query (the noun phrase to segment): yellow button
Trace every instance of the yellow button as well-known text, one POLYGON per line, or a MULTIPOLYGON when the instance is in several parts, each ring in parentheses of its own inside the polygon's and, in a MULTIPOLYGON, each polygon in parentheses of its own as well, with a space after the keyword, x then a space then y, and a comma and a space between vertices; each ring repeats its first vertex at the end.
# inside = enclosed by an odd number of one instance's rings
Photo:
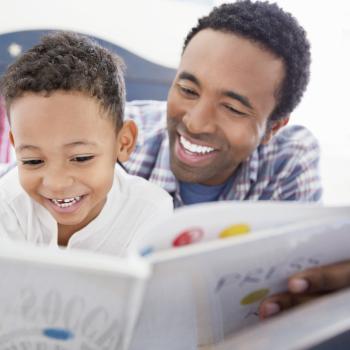
POLYGON ((222 238, 226 238, 238 235, 246 234, 250 232, 251 230, 250 226, 247 224, 236 224, 228 227, 221 232, 220 231, 219 237, 222 238))
POLYGON ((269 289, 260 289, 248 294, 243 298, 242 299, 240 303, 242 305, 247 305, 252 304, 256 302, 261 300, 267 296, 269 292, 269 289))

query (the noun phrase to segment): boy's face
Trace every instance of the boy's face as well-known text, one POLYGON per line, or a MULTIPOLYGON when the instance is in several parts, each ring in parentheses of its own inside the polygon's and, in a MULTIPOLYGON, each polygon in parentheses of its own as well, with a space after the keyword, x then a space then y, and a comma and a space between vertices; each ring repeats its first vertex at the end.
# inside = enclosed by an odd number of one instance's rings
POLYGON ((287 118, 273 124, 271 129, 267 130, 268 119, 276 104, 276 93, 284 77, 284 65, 281 59, 248 40, 230 33, 205 29, 196 34, 191 40, 183 53, 178 71, 168 96, 168 128, 170 144, 170 156, 171 168, 178 180, 210 185, 223 183, 231 176, 240 164, 248 158, 261 142, 267 142, 272 134, 287 122, 287 118))
POLYGON ((19 175, 21 184, 30 197, 43 206, 49 211, 58 223, 58 232, 63 231, 72 234, 85 226, 99 214, 105 203, 107 194, 111 188, 113 182, 114 168, 117 160, 126 161, 132 149, 136 131, 135 125, 125 124, 117 134, 112 120, 102 109, 96 100, 82 93, 57 91, 48 97, 37 94, 29 93, 15 100, 10 107, 10 115, 12 136, 17 158, 19 175))

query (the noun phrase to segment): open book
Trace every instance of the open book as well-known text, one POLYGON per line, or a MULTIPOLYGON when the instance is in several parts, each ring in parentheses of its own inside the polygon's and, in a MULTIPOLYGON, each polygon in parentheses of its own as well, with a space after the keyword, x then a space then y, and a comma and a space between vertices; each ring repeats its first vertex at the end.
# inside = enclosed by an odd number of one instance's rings
POLYGON ((156 224, 144 237, 140 237, 130 249, 129 257, 123 259, 86 252, 57 250, 1 241, 0 252, 0 272, 1 276, 0 301, 0 349, 108 350, 113 349, 152 350, 215 349, 215 345, 233 337, 243 328, 258 323, 257 310, 260 301, 266 296, 286 289, 288 276, 295 272, 310 267, 350 259, 350 207, 323 207, 312 204, 265 202, 222 202, 218 203, 195 205, 177 210, 174 215, 156 224))

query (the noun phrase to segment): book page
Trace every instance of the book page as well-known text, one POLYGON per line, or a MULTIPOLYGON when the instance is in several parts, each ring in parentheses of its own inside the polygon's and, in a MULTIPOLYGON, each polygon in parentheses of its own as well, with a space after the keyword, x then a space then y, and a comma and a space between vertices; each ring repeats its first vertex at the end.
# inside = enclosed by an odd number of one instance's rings
POLYGON ((4 349, 87 350, 96 350, 127 349, 142 300, 144 286, 149 272, 146 264, 138 261, 128 261, 105 256, 77 251, 59 251, 48 248, 40 248, 27 245, 6 244, 1 241, 0 254, 0 273, 1 277, 0 300, 0 348, 4 349))
MULTIPOLYGON (((350 208, 333 209, 329 212, 311 213, 308 219, 306 213, 299 213, 299 220, 283 224, 281 220, 275 229, 271 223, 269 228, 253 230, 248 234, 226 239, 218 239, 185 246, 176 249, 160 250, 147 258, 153 265, 153 273, 150 281, 150 285, 158 285, 167 280, 170 287, 168 293, 159 293, 158 289, 146 294, 144 303, 148 305, 138 325, 139 330, 146 324, 154 324, 153 334, 162 334, 165 340, 167 332, 171 332, 173 338, 181 339, 184 333, 189 340, 192 333, 191 346, 192 350, 193 337, 197 336, 197 346, 205 346, 217 343, 247 326, 258 323, 257 309, 261 300, 269 295, 287 289, 287 277, 296 272, 310 267, 342 260, 349 258, 350 234, 350 208), (173 325, 172 330, 166 329, 170 324, 164 321, 168 316, 181 319, 186 326, 182 328, 173 325), (171 283, 171 278, 175 281, 181 277, 183 283, 171 283), (192 330, 187 329, 191 324, 195 324, 192 330), (185 314, 191 309, 190 315, 185 314), (158 322, 153 320, 163 320, 158 322)), ((192 214, 191 222, 200 225, 207 219, 192 214)), ((222 217, 216 215, 211 217, 211 225, 221 224, 222 217)), ((166 349, 177 349, 172 342, 168 342, 166 349)), ((168 232, 163 231, 164 236, 171 236, 168 232)), ((287 212, 286 217, 292 217, 292 214, 287 212)))
POLYGON ((263 230, 301 221, 308 219, 330 216, 349 213, 349 207, 324 207, 318 204, 312 203, 284 202, 258 201, 260 202, 221 202, 198 204, 185 207, 176 210, 173 216, 157 223, 154 227, 150 229, 148 234, 135 242, 133 249, 143 255, 156 252, 162 250, 177 248, 186 245, 191 245, 208 241, 236 236, 246 235, 259 230, 263 230))
POLYGON ((154 266, 154 271, 151 273, 156 277, 150 279, 146 289, 144 301, 141 309, 140 316, 135 329, 130 349, 133 350, 156 350, 160 349, 179 350, 197 350, 197 333, 196 296, 195 291, 192 286, 191 275, 179 273, 179 269, 185 268, 182 263, 172 262, 173 263, 154 266))

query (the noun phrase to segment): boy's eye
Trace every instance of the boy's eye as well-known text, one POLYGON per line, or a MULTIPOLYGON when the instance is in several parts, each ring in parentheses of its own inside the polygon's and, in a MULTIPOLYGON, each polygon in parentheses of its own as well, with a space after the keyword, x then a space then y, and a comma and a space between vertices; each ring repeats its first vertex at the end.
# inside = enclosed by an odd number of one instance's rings
POLYGON ((94 156, 93 155, 89 155, 87 156, 77 156, 73 158, 72 157, 72 161, 79 162, 85 162, 90 160, 94 158, 94 156))
POLYGON ((23 160, 21 161, 23 165, 27 165, 34 166, 39 165, 43 163, 43 160, 37 159, 31 159, 27 160, 23 160))

